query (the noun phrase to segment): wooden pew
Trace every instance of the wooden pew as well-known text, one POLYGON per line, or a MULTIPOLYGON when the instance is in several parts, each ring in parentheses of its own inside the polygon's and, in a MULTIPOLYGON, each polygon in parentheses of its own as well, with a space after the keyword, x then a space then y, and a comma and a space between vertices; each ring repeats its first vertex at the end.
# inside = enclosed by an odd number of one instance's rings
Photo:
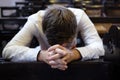
POLYGON ((103 5, 85 5, 84 8, 84 10, 89 17, 102 17, 103 9, 103 5))
MULTIPOLYGON (((4 24, 2 25, 6 24, 15 23, 13 24, 23 25, 27 20, 27 18, 23 17, 4 17, 0 18, 0 24, 4 24)), ((5 28, 5 26, 1 26, 3 27, 4 30, 5 28)))
POLYGON ((120 17, 120 6, 105 6, 104 8, 104 12, 105 16, 110 17, 108 16, 116 17, 120 17))
POLYGON ((32 6, 25 6, 21 7, 21 11, 20 9, 21 13, 22 18, 23 17, 27 17, 37 12, 38 12, 38 11, 43 9, 43 6, 39 5, 41 6, 34 6, 30 5, 32 6))
POLYGON ((1 11, 1 17, 19 17, 20 16, 19 11, 19 7, 13 6, 9 7, 5 6, 7 7, 0 7, 1 11), (11 14, 6 14, 9 13, 11 14), (12 11, 12 15, 11 13, 12 11), (7 13, 7 11, 8 11, 8 12, 7 13))
POLYGON ((15 2, 16 6, 28 6, 29 4, 29 2, 15 2))
POLYGON ((13 33, 13 31, 17 31, 20 30, 20 29, 25 23, 27 21, 27 18, 24 18, 24 17, 3 17, 3 18, 0 18, 0 24, 2 24, 1 28, 2 27, 0 31, 0 36, 1 36, 1 38, 4 38, 4 37, 2 37, 2 36, 4 36, 10 33, 13 33), (12 26, 10 26, 11 28, 6 28, 5 24, 8 24, 9 25, 9 24, 18 24, 18 28, 15 29, 12 29, 12 26), (4 33, 2 34, 2 33, 4 33), (5 34, 3 35, 3 34, 5 34))
POLYGON ((90 17, 90 18, 95 25, 96 28, 99 34, 102 36, 109 31, 110 28, 112 24, 120 24, 120 17, 90 17))
POLYGON ((57 69, 53 69, 48 65, 42 62, 18 62, 20 63, 14 62, 0 62, 0 77, 1 75, 0 79, 3 80, 110 80, 109 77, 110 79, 109 72, 109 62, 105 62, 102 60, 93 60, 89 61, 76 61, 69 64, 67 65, 69 66, 67 70, 63 71, 57 69), (6 76, 8 77, 5 77, 6 76))

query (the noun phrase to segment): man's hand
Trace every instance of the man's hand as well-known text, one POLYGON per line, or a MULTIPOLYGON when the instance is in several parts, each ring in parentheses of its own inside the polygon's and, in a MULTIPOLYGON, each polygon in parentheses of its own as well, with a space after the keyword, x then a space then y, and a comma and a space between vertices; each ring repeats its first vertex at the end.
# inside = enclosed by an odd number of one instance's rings
MULTIPOLYGON (((60 45, 55 45, 51 47, 47 50, 50 51, 54 51, 55 54, 49 57, 49 61, 50 65, 54 65, 52 64, 54 63, 55 68, 58 68, 56 66, 59 64, 65 63, 66 65, 66 69, 67 67, 67 63, 71 62, 71 61, 80 59, 81 57, 80 53, 79 52, 79 51, 74 48, 75 49, 68 49, 60 45), (57 63, 57 61, 59 58, 61 63, 57 63), (52 60, 55 62, 52 62, 50 61, 52 60), (56 63, 56 64, 55 65, 55 63, 56 63)), ((53 68, 54 68, 54 67, 53 66, 53 68)))
POLYGON ((49 50, 41 50, 39 54, 38 52, 38 58, 37 56, 38 61, 42 61, 48 64, 49 63, 48 60, 51 53, 49 52, 47 51, 49 50))
POLYGON ((81 58, 80 53, 75 49, 68 49, 60 45, 53 45, 55 46, 51 46, 48 50, 42 50, 40 54, 39 55, 38 60, 46 62, 48 64, 53 68, 57 68, 61 70, 66 70, 68 66, 67 67, 67 63, 72 62, 70 61, 76 60, 81 58))
POLYGON ((55 54, 55 52, 54 51, 42 50, 41 51, 38 55, 38 61, 42 61, 48 64, 53 68, 57 68, 61 70, 65 70, 67 67, 66 62, 61 59, 60 59, 59 55, 60 56, 59 54, 55 54))

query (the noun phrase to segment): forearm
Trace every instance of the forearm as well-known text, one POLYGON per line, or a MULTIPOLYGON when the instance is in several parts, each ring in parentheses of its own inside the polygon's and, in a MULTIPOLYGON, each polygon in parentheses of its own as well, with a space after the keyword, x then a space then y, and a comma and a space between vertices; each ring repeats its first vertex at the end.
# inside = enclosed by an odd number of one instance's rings
POLYGON ((81 61, 82 58, 81 53, 76 49, 72 49, 73 55, 73 60, 77 60, 80 59, 81 61))
POLYGON ((104 54, 104 49, 102 43, 103 42, 95 42, 97 43, 93 43, 89 45, 82 47, 77 48, 80 52, 82 56, 82 60, 94 59, 98 59, 100 57, 98 56, 103 56, 104 54))
POLYGON ((47 63, 49 62, 47 60, 48 54, 46 50, 40 50, 38 53, 37 57, 37 61, 41 61, 47 63))
MULTIPOLYGON (((81 53, 76 49, 75 48, 71 50, 70 51, 72 52, 68 53, 68 57, 69 56, 67 60, 66 58, 67 63, 70 63, 71 61, 80 60, 82 59, 81 53)), ((67 59, 67 56, 65 56, 66 57, 67 59)))
POLYGON ((27 62, 25 61, 29 62, 32 61, 36 61, 37 55, 37 54, 39 50, 38 48, 30 48, 22 46, 14 46, 16 45, 13 46, 5 47, 3 51, 2 56, 3 58, 8 59, 11 61, 16 62, 24 62, 22 61, 27 62))

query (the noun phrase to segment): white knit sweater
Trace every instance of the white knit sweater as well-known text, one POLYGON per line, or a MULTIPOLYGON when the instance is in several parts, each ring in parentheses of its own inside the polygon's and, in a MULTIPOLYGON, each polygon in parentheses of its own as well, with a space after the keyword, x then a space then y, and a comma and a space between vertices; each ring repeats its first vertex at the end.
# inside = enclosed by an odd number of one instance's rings
MULTIPOLYGON (((6 46, 3 51, 2 55, 4 58, 11 59, 11 61, 19 62, 22 61, 36 61, 38 52, 41 48, 41 47, 45 47, 45 45, 44 41, 41 36, 43 36, 44 35, 42 31, 41 22, 42 24, 42 18, 45 12, 46 11, 42 10, 28 17, 28 19, 25 25, 24 26, 14 37, 6 46), (41 46, 37 46, 36 48, 30 48, 29 45, 33 37, 36 37, 39 42, 39 45, 41 46)), ((71 10, 75 15, 77 20, 78 28, 78 29, 81 33, 83 39, 85 43, 85 46, 83 47, 79 47, 77 48, 80 52, 82 56, 82 60, 92 59, 96 58, 100 58, 98 57, 104 55, 104 50, 102 41, 97 32, 94 25, 84 11, 80 9, 70 8, 67 9, 71 10)))

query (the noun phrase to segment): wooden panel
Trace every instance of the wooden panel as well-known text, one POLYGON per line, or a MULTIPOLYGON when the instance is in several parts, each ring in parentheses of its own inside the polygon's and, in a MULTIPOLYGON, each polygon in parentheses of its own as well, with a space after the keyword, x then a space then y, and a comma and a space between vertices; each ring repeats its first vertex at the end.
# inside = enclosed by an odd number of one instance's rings
POLYGON ((108 64, 106 62, 100 61, 86 61, 80 62, 82 61, 78 61, 74 62, 70 64, 67 65, 69 66, 67 70, 63 71, 57 69, 53 69, 48 65, 44 63, 38 62, 30 62, 26 63, 28 62, 21 63, 5 62, 1 62, 0 65, 0 77, 1 75, 0 79, 3 80, 108 80, 109 75, 108 75, 107 71, 108 73, 108 64), (8 77, 5 77, 6 76, 8 77))

